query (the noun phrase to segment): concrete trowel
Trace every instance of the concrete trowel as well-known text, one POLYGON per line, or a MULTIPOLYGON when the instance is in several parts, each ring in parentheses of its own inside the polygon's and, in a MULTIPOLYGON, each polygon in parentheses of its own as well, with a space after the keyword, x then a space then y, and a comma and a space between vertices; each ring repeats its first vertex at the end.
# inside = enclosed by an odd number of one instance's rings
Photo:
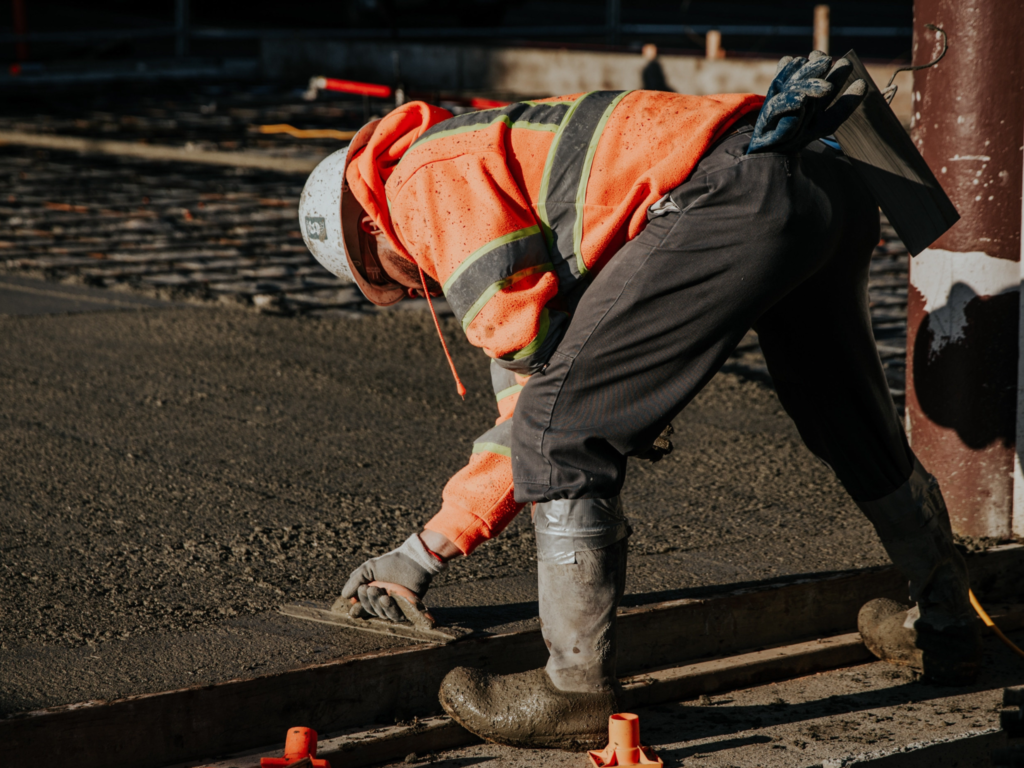
POLYGON ((284 605, 279 608, 280 613, 291 617, 434 644, 448 644, 472 634, 472 630, 462 627, 438 626, 437 622, 414 593, 400 585, 386 582, 372 581, 369 585, 386 590, 404 615, 405 621, 397 622, 370 615, 355 598, 347 599, 339 597, 329 609, 308 600, 284 605))

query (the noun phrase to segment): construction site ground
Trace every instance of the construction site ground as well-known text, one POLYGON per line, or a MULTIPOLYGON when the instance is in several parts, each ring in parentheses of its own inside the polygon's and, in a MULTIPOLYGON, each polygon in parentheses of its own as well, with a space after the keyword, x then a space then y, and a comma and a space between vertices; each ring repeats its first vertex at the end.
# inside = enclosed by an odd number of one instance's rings
MULTIPOLYGON (((469 347, 449 320, 446 335, 470 394, 459 400, 428 312, 384 311, 358 320, 285 318, 232 308, 171 304, 134 310, 97 303, 95 312, 0 317, 3 494, 0 634, 4 713, 261 674, 403 642, 279 617, 275 606, 296 599, 331 600, 357 564, 398 544, 436 512, 444 482, 465 462, 471 443, 496 417, 485 356, 469 347)), ((768 385, 723 372, 676 422, 675 452, 655 465, 634 461, 624 493, 634 529, 628 601, 680 598, 702 588, 885 563, 886 558, 871 529, 828 471, 807 452, 768 385)), ((445 573, 428 596, 429 605, 488 605, 493 628, 534 619, 534 546, 529 517, 522 514, 506 532, 445 573)), ((39 281, 28 295, 50 303, 61 288, 39 281)), ((77 287, 99 301, 118 294, 77 287)), ((15 292, 25 279, 0 286, 15 292)))
MULTIPOLYGON (((988 752, 1005 744, 1005 735, 998 730, 1003 688, 1024 683, 1024 663, 994 638, 986 643, 984 672, 977 684, 969 688, 947 688, 925 685, 912 679, 910 672, 878 661, 791 680, 678 702, 639 709, 642 744, 653 747, 666 765, 694 768, 867 768, 980 768, 991 765, 988 752)), ((574 753, 516 749, 484 742, 456 750, 412 755, 391 765, 442 768, 495 765, 507 768, 532 768, 541 765, 557 768, 576 768, 588 764, 583 756, 574 753)), ((1024 633, 1016 633, 1017 643, 1024 642, 1024 633)))
MULTIPOLYGON (((0 271, 0 714, 265 675, 353 654, 403 645, 405 641, 298 621, 276 614, 277 605, 298 600, 330 601, 360 562, 395 546, 436 512, 445 480, 465 463, 472 442, 497 416, 484 355, 467 344, 454 321, 442 311, 442 325, 469 395, 460 401, 423 301, 379 312, 313 262, 298 237, 295 206, 303 178, 254 170, 90 156, 9 146, 1 148, 0 271)), ((888 560, 868 524, 827 469, 810 455, 778 403, 752 334, 720 373, 675 422, 674 453, 655 465, 632 460, 624 496, 633 526, 627 605, 679 598, 784 577, 885 564, 888 560)), ((488 631, 519 630, 536 622, 534 547, 529 515, 521 515, 500 537, 452 565, 427 596, 429 606, 476 615, 488 631)), ((906 253, 888 228, 873 267, 872 295, 876 334, 894 395, 901 402, 906 253)), ((715 743, 759 737, 756 729, 742 735, 730 718, 774 717, 771 701, 730 696, 707 709, 715 743)), ((887 687, 885 675, 860 669, 836 676, 836 697, 887 687)), ((689 710, 672 707, 654 713, 652 725, 689 721, 689 710)), ((489 746, 452 757, 464 766, 502 755, 489 746)), ((13 127, 55 130, 46 115, 32 114, 13 127)), ((890 680, 895 706, 915 696, 902 680, 890 680)), ((802 715, 787 719, 795 741, 807 721, 802 715)), ((680 757, 696 757, 691 745, 676 747, 680 757)), ((142 123, 102 118, 138 131, 142 123)), ((797 706, 798 694, 782 692, 780 698, 797 706)))

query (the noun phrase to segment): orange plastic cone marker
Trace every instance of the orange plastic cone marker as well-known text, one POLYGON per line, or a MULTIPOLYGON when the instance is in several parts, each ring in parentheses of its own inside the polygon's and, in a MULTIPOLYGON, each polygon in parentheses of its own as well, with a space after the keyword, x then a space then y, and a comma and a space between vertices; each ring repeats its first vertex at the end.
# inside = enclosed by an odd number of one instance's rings
POLYGON ((650 748, 641 746, 639 730, 639 718, 636 714, 620 713, 609 716, 609 744, 604 750, 587 752, 594 768, 606 768, 612 766, 628 766, 651 765, 662 766, 663 762, 650 748))
POLYGON ((283 757, 279 758, 264 757, 260 759, 261 768, 284 768, 308 757, 312 768, 331 768, 329 761, 325 759, 316 759, 317 743, 317 734, 315 730, 305 727, 294 727, 289 729, 287 733, 283 757))

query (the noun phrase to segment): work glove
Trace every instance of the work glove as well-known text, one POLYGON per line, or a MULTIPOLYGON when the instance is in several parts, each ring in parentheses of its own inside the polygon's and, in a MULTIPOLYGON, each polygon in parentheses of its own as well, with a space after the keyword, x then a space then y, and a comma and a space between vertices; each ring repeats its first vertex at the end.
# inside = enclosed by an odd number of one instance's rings
POLYGON ((341 598, 347 600, 357 597, 358 603, 369 615, 400 622, 406 618, 393 598, 382 588, 368 586, 371 581, 390 582, 404 587, 420 598, 425 594, 434 576, 446 568, 447 564, 440 561, 429 551, 417 534, 413 534, 399 548, 365 562, 352 573, 342 591, 341 598))
POLYGON ((833 64, 829 56, 819 51, 813 51, 808 59, 787 57, 780 60, 775 78, 770 86, 763 106, 759 114, 747 153, 768 151, 787 154, 797 152, 812 141, 831 135, 858 107, 867 93, 867 86, 863 79, 856 80, 833 102, 834 95, 849 76, 852 66, 847 59, 841 58, 833 64))
POLYGON ((654 441, 651 446, 636 454, 637 458, 649 461, 655 463, 665 456, 669 455, 673 449, 673 445, 670 439, 674 432, 674 428, 670 422, 654 441))

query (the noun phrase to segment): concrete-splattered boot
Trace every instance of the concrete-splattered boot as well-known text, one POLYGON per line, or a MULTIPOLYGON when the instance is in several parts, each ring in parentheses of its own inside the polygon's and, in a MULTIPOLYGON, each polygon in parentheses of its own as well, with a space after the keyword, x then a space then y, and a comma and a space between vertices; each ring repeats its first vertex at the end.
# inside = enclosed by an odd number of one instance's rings
MULTIPOLYGON (((518 747, 553 748, 575 751, 600 748, 607 739, 608 717, 616 712, 619 687, 615 672, 616 647, 615 612, 624 591, 628 527, 616 501, 615 527, 588 538, 586 526, 572 528, 572 535, 560 537, 545 530, 544 520, 538 520, 554 502, 537 505, 539 606, 543 637, 550 653, 547 667, 505 676, 464 668, 456 668, 442 681, 440 702, 447 713, 469 731, 489 741, 518 747), (622 537, 599 549, 583 549, 616 537, 622 537)), ((586 522, 569 518, 572 525, 586 522)))
POLYGON ((982 654, 979 622, 969 601, 969 579, 965 561, 954 546, 949 516, 938 483, 915 459, 914 470, 905 484, 883 499, 858 504, 874 525, 891 560, 909 580, 909 597, 916 605, 910 608, 886 599, 873 600, 862 607, 858 617, 858 628, 867 647, 880 659, 916 670, 925 682, 943 685, 968 685, 977 678, 982 654))

